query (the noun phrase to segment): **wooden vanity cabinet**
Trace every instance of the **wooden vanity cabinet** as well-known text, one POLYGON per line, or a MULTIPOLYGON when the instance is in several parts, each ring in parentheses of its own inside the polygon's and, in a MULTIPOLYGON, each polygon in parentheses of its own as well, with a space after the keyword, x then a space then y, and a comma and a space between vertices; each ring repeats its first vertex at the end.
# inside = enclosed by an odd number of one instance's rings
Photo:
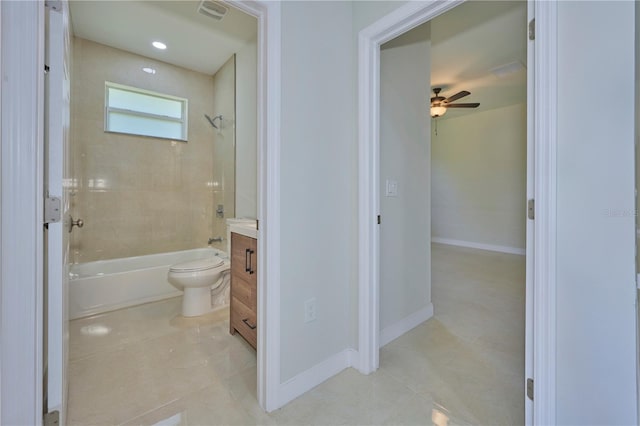
POLYGON ((257 240, 243 235, 231 232, 231 284, 230 297, 230 334, 240 333, 251 346, 256 348, 257 344, 257 267, 258 263, 257 240))

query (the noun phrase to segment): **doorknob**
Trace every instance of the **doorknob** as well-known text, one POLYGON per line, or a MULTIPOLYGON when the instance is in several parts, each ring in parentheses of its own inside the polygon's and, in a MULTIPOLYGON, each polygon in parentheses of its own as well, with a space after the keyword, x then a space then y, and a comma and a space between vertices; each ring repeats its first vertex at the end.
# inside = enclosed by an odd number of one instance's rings
POLYGON ((74 226, 77 226, 78 228, 82 228, 84 224, 83 220, 82 219, 78 219, 75 221, 74 221, 72 216, 70 216, 69 228, 68 232, 71 233, 73 229, 74 226))

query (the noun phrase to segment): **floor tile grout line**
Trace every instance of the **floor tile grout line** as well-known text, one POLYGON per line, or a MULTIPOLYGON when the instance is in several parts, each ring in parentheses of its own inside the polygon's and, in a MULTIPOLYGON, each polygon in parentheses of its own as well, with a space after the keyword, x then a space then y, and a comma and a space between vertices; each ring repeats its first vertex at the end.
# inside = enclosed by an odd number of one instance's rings
POLYGON ((175 399, 174 399, 167 402, 157 407, 155 407, 144 412, 140 414, 126 420, 122 422, 118 423, 118 426, 122 426, 133 422, 137 419, 143 418, 143 417, 148 415, 156 411, 166 407, 182 399, 184 397, 180 397, 175 399))

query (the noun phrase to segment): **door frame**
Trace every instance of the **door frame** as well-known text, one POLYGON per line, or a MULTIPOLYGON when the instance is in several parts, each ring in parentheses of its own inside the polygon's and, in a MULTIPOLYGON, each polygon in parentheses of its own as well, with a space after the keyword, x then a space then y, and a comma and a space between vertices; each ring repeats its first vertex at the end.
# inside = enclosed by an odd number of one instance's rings
MULTIPOLYGON (((527 356, 532 360, 532 377, 535 381, 535 403, 532 408, 532 416, 527 416, 527 424, 555 424, 555 309, 556 305, 555 284, 556 203, 557 65, 557 4, 553 2, 540 2, 528 0, 536 17, 536 39, 534 45, 534 69, 533 93, 535 101, 533 125, 534 169, 534 197, 536 201, 534 241, 532 270, 533 300, 527 315, 532 321, 532 347, 528 348, 527 356)), ((379 366, 379 265, 380 241, 377 217, 380 211, 379 189, 380 134, 380 45, 428 21, 462 3, 464 0, 443 1, 438 0, 426 2, 408 2, 361 31, 358 36, 358 139, 359 163, 358 178, 359 198, 358 319, 358 370, 365 374, 373 373, 379 366)))
POLYGON ((557 14, 557 2, 528 0, 533 6, 535 25, 533 94, 534 98, 533 118, 534 180, 535 220, 533 257, 533 283, 531 304, 532 338, 532 347, 527 355, 532 359, 532 371, 535 384, 535 401, 532 408, 533 424, 547 424, 551 425, 556 423, 556 246, 557 176, 557 119, 558 101, 557 94, 558 64, 557 57, 558 43, 557 14))
MULTIPOLYGON (((43 163, 44 135, 44 1, 0 2, 0 100, 0 237, 0 424, 42 424, 43 400, 43 163)), ((280 130, 281 6, 279 2, 242 0, 228 0, 228 4, 256 17, 258 21, 258 106, 258 217, 260 221, 258 295, 259 324, 258 353, 258 402, 263 409, 270 412, 277 408, 280 378, 280 130)))
POLYGON ((0 94, 1 98, 0 137, 0 234, 1 238, 0 257, 0 424, 29 424, 38 425, 42 423, 43 392, 43 178, 44 106, 44 1, 11 2, 0 2, 0 94))
POLYGON ((257 395, 259 404, 265 411, 270 412, 280 407, 279 399, 280 379, 280 175, 281 51, 281 3, 272 1, 226 0, 229 5, 255 17, 258 22, 257 53, 257 135, 258 217, 259 222, 257 296, 258 323, 257 352, 257 395))
POLYGON ((60 1, 56 3, 46 3, 45 12, 46 25, 49 29, 45 35, 45 62, 50 68, 45 80, 45 99, 44 182, 43 192, 50 197, 58 197, 61 201, 61 221, 49 223, 45 230, 44 251, 44 304, 45 362, 45 397, 43 410, 47 412, 59 411, 59 424, 66 424, 68 348, 68 233, 64 233, 69 207, 69 202, 64 183, 67 168, 69 137, 70 112, 69 59, 71 46, 69 36, 69 10, 67 1, 60 1))

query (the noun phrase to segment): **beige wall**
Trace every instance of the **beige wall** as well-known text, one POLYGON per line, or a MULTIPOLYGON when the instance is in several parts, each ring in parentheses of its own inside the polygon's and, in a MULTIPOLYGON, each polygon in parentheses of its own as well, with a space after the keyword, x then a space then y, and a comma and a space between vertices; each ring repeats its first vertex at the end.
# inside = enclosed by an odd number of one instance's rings
POLYGON ((214 131, 202 114, 214 114, 214 82, 212 77, 75 37, 73 44, 73 62, 71 140, 74 165, 73 180, 74 194, 71 198, 71 213, 85 221, 84 228, 72 231, 72 262, 78 262, 143 255, 205 246, 213 231, 214 183, 221 173, 214 174, 214 131), (187 143, 154 138, 104 133, 104 81, 109 81, 187 98, 189 102, 188 109, 189 134, 187 143), (141 71, 145 65, 157 69, 155 76, 141 71))
POLYGON ((347 348, 349 335, 349 304, 348 291, 352 265, 358 262, 351 247, 357 233, 350 219, 357 202, 355 182, 351 179, 357 146, 355 142, 354 61, 357 56, 348 41, 352 35, 352 5, 347 2, 313 1, 309 2, 282 2, 282 82, 280 168, 281 250, 280 351, 282 355, 280 371, 283 382, 347 348), (304 323, 304 302, 315 297, 317 305, 317 320, 304 323))
POLYGON ((634 106, 634 61, 637 51, 634 41, 634 10, 636 2, 560 2, 558 6, 557 150, 556 235, 555 294, 556 300, 556 424, 639 424, 637 416, 638 393, 635 373, 637 369, 635 264, 634 169, 634 122, 637 116, 634 106), (616 93, 614 102, 594 102, 594 96, 603 86, 606 81, 606 93, 616 93), (596 27, 603 22, 616 22, 607 28, 607 36, 602 38, 602 30, 596 27))
MULTIPOLYGON (((354 59, 348 71, 353 79, 353 86, 349 98, 352 103, 354 114, 357 114, 358 108, 357 87, 358 81, 357 57, 358 47, 358 35, 360 31, 394 10, 404 5, 406 1, 357 1, 352 3, 352 28, 351 47, 354 59)), ((348 295, 349 301, 349 316, 348 321, 351 326, 349 332, 349 343, 351 347, 358 348, 358 257, 359 249, 357 237, 350 240, 350 286, 348 295)), ((359 223, 358 212, 358 148, 357 143, 352 143, 350 149, 345 154, 349 160, 350 201, 348 211, 350 211, 350 225, 353 229, 357 229, 359 223)), ((353 119, 353 125, 354 138, 357 138, 357 120, 353 119)))
POLYGON ((236 216, 243 218, 257 218, 257 41, 255 38, 236 54, 236 148, 236 216))
POLYGON ((429 176, 430 172, 430 120, 424 118, 430 113, 425 99, 429 97, 429 87, 431 64, 431 38, 430 23, 425 23, 381 46, 380 63, 380 211, 382 218, 380 229, 380 299, 379 303, 380 333, 382 344, 386 343, 393 327, 412 315, 431 311, 431 257, 429 176), (398 193, 394 196, 386 196, 386 180, 396 181, 398 193))
MULTIPOLYGON (((477 112, 459 117, 438 119, 438 134, 432 133, 432 164, 431 179, 432 201, 432 238, 499 246, 514 249, 524 249, 526 225, 526 104, 518 104, 506 107, 477 112)), ((457 111, 451 111, 447 114, 453 116, 457 111)))

